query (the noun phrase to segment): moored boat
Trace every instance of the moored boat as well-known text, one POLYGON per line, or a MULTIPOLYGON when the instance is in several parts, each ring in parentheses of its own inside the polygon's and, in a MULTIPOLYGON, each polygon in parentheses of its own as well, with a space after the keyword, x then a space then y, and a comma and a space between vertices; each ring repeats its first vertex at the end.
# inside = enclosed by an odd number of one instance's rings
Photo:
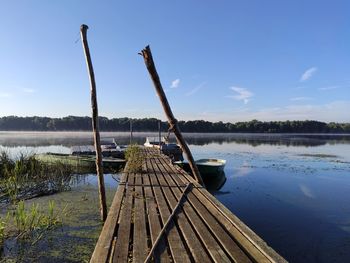
MULTIPOLYGON (((44 154, 39 154, 35 155, 35 158, 40 161, 48 163, 61 163, 65 165, 71 166, 77 170, 91 171, 95 171, 96 167, 96 157, 92 155, 76 155, 56 153, 46 153, 44 154)), ((124 166, 126 161, 123 159, 107 157, 102 157, 103 168, 107 170, 113 169, 114 170, 119 170, 124 166)))
POLYGON ((147 147, 155 148, 160 149, 162 153, 173 159, 171 160, 178 161, 183 161, 182 150, 180 146, 175 143, 171 143, 167 141, 164 137, 161 140, 161 142, 159 142, 159 138, 157 139, 158 138, 147 137, 144 146, 147 147))
MULTIPOLYGON (((112 143, 105 143, 101 144, 101 152, 103 157, 108 157, 119 158, 123 159, 124 157, 125 150, 126 146, 118 145, 114 139, 112 143)), ((77 156, 85 156, 87 155, 92 156, 96 155, 95 147, 92 145, 79 145, 77 146, 72 146, 71 149, 71 154, 77 156)))
MULTIPOLYGON (((202 177, 209 177, 216 176, 219 174, 223 173, 226 162, 226 160, 220 159, 216 159, 213 158, 209 159, 200 159, 195 161, 195 162, 200 173, 202 177)), ((183 168, 186 172, 191 172, 190 166, 189 166, 188 162, 183 162, 179 161, 177 162, 173 162, 183 168)))
POLYGON ((198 159, 200 160, 196 160, 195 162, 202 176, 203 175, 209 175, 221 173, 224 171, 225 163, 226 165, 226 160, 220 159, 198 159))

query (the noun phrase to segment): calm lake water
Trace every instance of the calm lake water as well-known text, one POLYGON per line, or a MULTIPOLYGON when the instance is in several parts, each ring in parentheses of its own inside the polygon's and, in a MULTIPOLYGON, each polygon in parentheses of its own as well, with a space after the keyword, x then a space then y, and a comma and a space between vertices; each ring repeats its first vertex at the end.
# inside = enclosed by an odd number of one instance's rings
MULTIPOLYGON (((350 262, 350 135, 312 135, 278 134, 274 135, 252 134, 184 134, 196 159, 214 157, 228 160, 225 169, 226 180, 220 189, 212 190, 213 194, 226 206, 270 245, 290 262, 350 262)), ((58 209, 68 204, 70 214, 63 222, 63 226, 53 232, 46 238, 33 245, 24 244, 14 240, 7 241, 3 253, 4 257, 15 258, 19 261, 64 262, 81 262, 89 259, 100 230, 96 176, 90 175, 83 178, 73 186, 71 191, 35 199, 29 201, 45 204, 53 198, 57 203, 58 209)), ((47 152, 69 153, 70 146, 92 144, 91 133, 50 133, 0 132, 0 150, 5 150, 15 157, 20 152, 32 153, 47 152)), ((128 144, 130 140, 128 133, 102 133, 101 138, 108 143, 114 138, 121 144, 128 144)), ((106 175, 108 200, 111 201, 117 185, 116 176, 106 175)), ((134 142, 143 143, 146 136, 157 135, 148 133, 134 133, 134 142)))

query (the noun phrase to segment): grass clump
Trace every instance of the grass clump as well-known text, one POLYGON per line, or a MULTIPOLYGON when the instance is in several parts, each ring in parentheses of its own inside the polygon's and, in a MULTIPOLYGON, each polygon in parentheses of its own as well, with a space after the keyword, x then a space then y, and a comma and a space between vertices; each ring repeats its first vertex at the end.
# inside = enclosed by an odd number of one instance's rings
POLYGON ((20 154, 18 158, 13 159, 5 152, 0 152, 0 202, 7 202, 16 203, 18 200, 27 199, 44 195, 52 194, 58 192, 69 189, 69 184, 72 173, 72 169, 68 166, 60 163, 50 164, 44 163, 36 159, 34 155, 28 155, 20 154))
POLYGON ((128 147, 125 153, 125 157, 127 161, 127 166, 126 164, 125 171, 128 172, 132 172, 136 173, 138 172, 142 172, 142 168, 144 161, 144 157, 141 150, 139 146, 135 144, 133 144, 128 147))

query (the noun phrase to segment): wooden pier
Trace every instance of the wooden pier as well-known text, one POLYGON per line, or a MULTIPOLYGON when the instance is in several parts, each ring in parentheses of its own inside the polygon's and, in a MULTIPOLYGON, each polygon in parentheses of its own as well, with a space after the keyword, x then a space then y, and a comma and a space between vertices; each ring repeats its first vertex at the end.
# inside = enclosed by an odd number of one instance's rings
POLYGON ((124 173, 109 211, 108 216, 101 233, 90 262, 145 262, 157 238, 159 242, 153 249, 152 262, 269 262, 287 262, 279 255, 214 197, 183 170, 173 165, 168 157, 160 154, 155 149, 144 149, 145 160, 142 173, 124 173), (160 235, 163 227, 177 206, 180 208, 174 212, 175 216, 170 221, 164 235, 160 235), (184 193, 186 186, 188 190, 184 193))

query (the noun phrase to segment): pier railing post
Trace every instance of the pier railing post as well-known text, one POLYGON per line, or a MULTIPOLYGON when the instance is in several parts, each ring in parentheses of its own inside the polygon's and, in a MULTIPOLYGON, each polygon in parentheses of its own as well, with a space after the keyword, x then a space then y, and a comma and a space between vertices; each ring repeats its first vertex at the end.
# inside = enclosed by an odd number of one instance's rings
POLYGON ((107 210, 105 190, 103 172, 102 156, 101 149, 99 129, 98 114, 97 98, 96 93, 96 86, 94 72, 87 40, 87 32, 88 26, 83 24, 80 29, 82 42, 87 64, 90 81, 91 91, 92 120, 92 125, 94 137, 94 143, 96 154, 96 167, 98 179, 99 194, 100 200, 100 207, 101 219, 105 222, 107 215, 107 210))
POLYGON ((150 48, 151 47, 147 46, 141 51, 141 55, 143 56, 145 64, 147 68, 163 108, 168 120, 170 127, 173 131, 176 137, 178 143, 182 149, 186 156, 189 162, 190 167, 192 171, 193 175, 199 184, 200 183, 203 187, 204 184, 199 171, 195 163, 192 155, 189 148, 186 143, 184 139, 178 126, 177 120, 175 118, 173 114, 161 84, 160 79, 155 66, 150 48))

